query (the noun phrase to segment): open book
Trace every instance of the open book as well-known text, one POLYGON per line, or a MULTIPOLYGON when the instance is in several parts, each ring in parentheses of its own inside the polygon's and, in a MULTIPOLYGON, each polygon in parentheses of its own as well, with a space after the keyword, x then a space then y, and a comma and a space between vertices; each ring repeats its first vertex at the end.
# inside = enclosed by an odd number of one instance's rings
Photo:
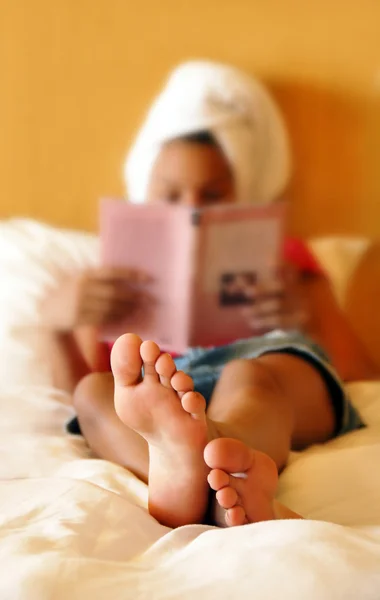
POLYGON ((281 203, 265 206, 243 206, 228 204, 199 209, 172 205, 134 205, 118 200, 102 200, 100 212, 100 228, 103 265, 138 269, 150 277, 149 282, 139 286, 153 299, 144 309, 136 312, 117 325, 104 328, 104 339, 112 341, 123 332, 137 333, 143 339, 152 339, 168 352, 183 353, 191 346, 208 346, 222 344, 253 335, 243 308, 255 303, 259 292, 268 296, 278 293, 279 272, 281 263, 283 239, 284 207, 281 203))

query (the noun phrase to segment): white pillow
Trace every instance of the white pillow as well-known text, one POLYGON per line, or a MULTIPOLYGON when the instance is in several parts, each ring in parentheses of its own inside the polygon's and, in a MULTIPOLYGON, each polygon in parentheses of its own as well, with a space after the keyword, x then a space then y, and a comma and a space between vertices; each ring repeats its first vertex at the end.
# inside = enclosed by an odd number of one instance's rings
POLYGON ((352 237, 331 236, 311 239, 308 244, 323 268, 328 274, 333 285, 337 300, 341 306, 344 306, 344 301, 349 281, 359 262, 370 245, 370 240, 366 238, 352 237))
POLYGON ((0 342, 1 357, 0 366, 0 383, 31 383, 39 385, 54 385, 52 356, 57 352, 52 333, 43 328, 43 318, 41 302, 46 293, 68 275, 95 266, 99 258, 99 245, 97 236, 87 233, 56 228, 31 220, 14 219, 0 222, 0 342))
POLYGON ((99 257, 99 245, 96 235, 87 233, 56 228, 30 220, 13 220, 0 222, 0 276, 1 280, 0 305, 0 322, 2 326, 7 325, 28 326, 40 324, 39 306, 41 299, 48 289, 58 283, 59 279, 76 272, 92 267, 97 264, 99 257))

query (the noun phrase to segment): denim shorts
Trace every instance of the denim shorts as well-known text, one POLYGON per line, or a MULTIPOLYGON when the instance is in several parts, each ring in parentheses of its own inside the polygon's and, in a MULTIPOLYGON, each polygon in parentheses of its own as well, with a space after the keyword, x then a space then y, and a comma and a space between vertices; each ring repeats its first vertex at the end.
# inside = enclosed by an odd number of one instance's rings
POLYGON ((214 389, 223 368, 230 360, 256 358, 269 353, 285 353, 298 356, 316 368, 325 381, 328 388, 336 420, 335 437, 365 426, 359 414, 351 402, 344 389, 342 382, 333 368, 328 358, 322 349, 298 331, 293 332, 277 330, 265 335, 237 341, 227 345, 208 349, 200 347, 192 348, 185 355, 175 359, 177 369, 186 372, 193 378, 195 390, 201 393, 209 404, 214 389))
MULTIPOLYGON (((313 366, 319 373, 327 385, 335 415, 336 428, 333 435, 338 436, 365 426, 359 414, 352 404, 344 389, 343 384, 333 368, 328 358, 322 349, 298 331, 293 332, 277 330, 264 336, 256 337, 240 340, 230 344, 213 348, 192 347, 185 355, 175 359, 177 369, 185 371, 193 378, 195 390, 201 393, 209 404, 214 389, 224 366, 232 360, 256 358, 269 353, 285 353, 298 356, 313 366)), ((76 417, 66 425, 68 431, 73 434, 81 434, 80 425, 76 417)))

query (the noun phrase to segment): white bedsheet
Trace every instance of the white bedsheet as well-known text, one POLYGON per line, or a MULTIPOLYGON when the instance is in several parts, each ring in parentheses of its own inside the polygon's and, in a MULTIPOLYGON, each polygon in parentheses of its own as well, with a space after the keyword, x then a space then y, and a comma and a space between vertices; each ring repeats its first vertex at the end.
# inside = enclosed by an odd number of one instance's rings
MULTIPOLYGON (((83 440, 65 435, 64 424, 72 413, 69 396, 51 387, 48 338, 35 321, 1 328, 0 350, 7 366, 0 375, 0 600, 27 600, 92 598, 160 599, 247 598, 264 599, 347 599, 380 600, 380 383, 361 383, 351 387, 352 396, 369 427, 293 457, 280 481, 279 497, 311 520, 270 522, 227 530, 200 526, 189 526, 172 531, 158 524, 146 511, 147 488, 126 470, 105 461, 93 459, 83 440)), ((5 301, 0 305, 5 315, 5 301)))

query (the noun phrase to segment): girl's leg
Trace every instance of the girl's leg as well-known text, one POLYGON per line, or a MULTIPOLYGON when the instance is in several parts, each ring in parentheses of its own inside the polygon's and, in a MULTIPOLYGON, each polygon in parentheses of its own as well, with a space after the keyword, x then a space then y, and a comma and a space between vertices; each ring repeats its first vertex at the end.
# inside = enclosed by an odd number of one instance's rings
POLYGON ((335 426, 335 415, 327 385, 317 369, 300 357, 284 353, 265 354, 257 359, 241 359, 232 361, 226 365, 214 391, 207 413, 210 420, 214 423, 220 437, 228 437, 240 440, 249 446, 270 456, 280 470, 286 463, 290 449, 302 449, 314 443, 324 442, 332 436, 335 426))
POLYGON ((78 384, 74 394, 74 406, 77 412, 82 432, 88 444, 97 456, 111 461, 129 469, 144 482, 148 481, 149 458, 148 445, 145 439, 122 422, 116 413, 114 403, 114 376, 110 373, 94 373, 87 376, 78 384))
MULTIPOLYGON (((130 469, 145 481, 149 478, 151 486, 151 512, 162 522, 172 526, 201 521, 204 517, 208 500, 207 488, 203 484, 210 469, 228 472, 228 465, 223 459, 222 447, 215 441, 206 454, 207 470, 203 460, 203 452, 208 440, 218 436, 239 440, 249 449, 256 465, 261 465, 263 460, 268 468, 259 469, 261 478, 256 477, 258 470, 250 469, 250 483, 255 472, 254 486, 260 486, 267 491, 264 495, 272 508, 278 470, 285 465, 291 448, 300 449, 313 443, 326 441, 334 432, 335 419, 328 388, 317 369, 301 358, 287 354, 269 354, 255 360, 239 360, 230 362, 224 370, 212 397, 208 412, 208 431, 203 423, 201 399, 183 394, 191 389, 192 383, 183 380, 184 374, 175 373, 175 365, 167 355, 161 356, 158 348, 151 341, 142 345, 137 336, 126 335, 121 337, 115 345, 113 353, 113 370, 116 383, 114 388, 113 376, 98 374, 87 377, 76 390, 75 403, 83 432, 89 444, 99 456, 110 459, 130 469), (140 377, 144 357, 145 378, 140 377), (113 402, 114 390, 117 412, 113 402)), ((266 508, 255 514, 255 521, 277 515, 266 508)))

